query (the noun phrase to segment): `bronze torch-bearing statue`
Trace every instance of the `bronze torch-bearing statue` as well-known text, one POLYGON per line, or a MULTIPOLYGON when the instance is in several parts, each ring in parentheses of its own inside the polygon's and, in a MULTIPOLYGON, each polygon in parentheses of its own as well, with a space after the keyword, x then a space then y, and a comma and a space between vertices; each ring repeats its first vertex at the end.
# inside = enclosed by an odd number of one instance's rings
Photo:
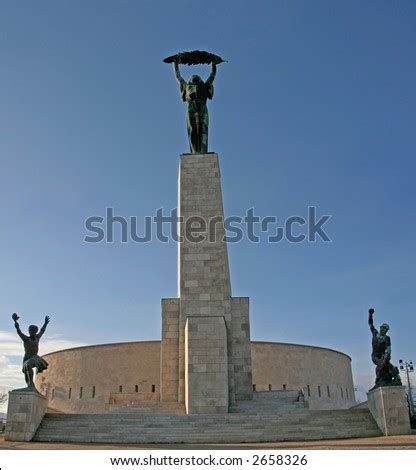
POLYGON ((368 312, 368 322, 372 336, 372 353, 371 357, 373 362, 376 366, 376 375, 375 384, 372 390, 381 386, 387 386, 402 385, 398 368, 391 364, 391 341, 387 333, 389 329, 389 324, 384 323, 380 326, 379 331, 374 327, 373 316, 375 312, 373 308, 370 308, 368 312))

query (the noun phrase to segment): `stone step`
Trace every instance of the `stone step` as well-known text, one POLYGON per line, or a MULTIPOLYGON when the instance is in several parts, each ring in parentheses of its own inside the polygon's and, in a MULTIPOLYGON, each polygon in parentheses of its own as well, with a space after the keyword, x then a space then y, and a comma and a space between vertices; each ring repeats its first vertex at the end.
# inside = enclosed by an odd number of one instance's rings
MULTIPOLYGON (((71 429, 68 435, 76 436, 77 435, 84 435, 87 431, 94 434, 98 433, 107 434, 111 436, 122 434, 132 435, 136 432, 141 434, 145 431, 147 435, 155 434, 161 436, 167 435, 176 436, 184 435, 186 438, 191 430, 194 436, 211 432, 215 435, 222 435, 220 434, 230 435, 234 433, 240 435, 251 435, 256 432, 282 433, 285 434, 292 432, 304 434, 310 432, 315 432, 320 433, 326 431, 334 432, 331 426, 325 425, 320 426, 308 425, 303 425, 302 429, 285 424, 287 425, 263 426, 225 427, 222 430, 221 427, 207 427, 204 429, 193 427, 182 427, 161 430, 158 426, 152 428, 148 427, 138 428, 140 427, 128 427, 121 430, 117 430, 113 427, 92 427, 71 429)), ((350 424, 342 428, 341 434, 349 433, 357 430, 364 431, 363 423, 350 424)), ((48 435, 55 436, 59 434, 61 430, 54 428, 42 428, 38 437, 48 435)), ((370 429, 371 423, 366 423, 365 430, 370 429)), ((66 431, 61 433, 67 435, 66 431)))
POLYGON ((279 391, 259 391, 253 392, 253 401, 268 401, 273 400, 271 401, 282 400, 289 400, 294 401, 298 399, 299 395, 299 390, 281 390, 279 391))
POLYGON ((262 427, 270 424, 275 425, 276 423, 283 425, 287 423, 289 424, 293 422, 300 423, 307 423, 311 422, 318 427, 321 423, 328 424, 334 421, 339 422, 343 422, 344 424, 357 422, 360 423, 367 418, 355 418, 315 419, 309 419, 304 417, 280 418, 265 420, 263 416, 250 416, 242 420, 236 421, 226 420, 210 421, 206 420, 185 422, 172 420, 163 422, 154 420, 154 421, 137 420, 131 419, 132 420, 90 421, 55 421, 51 420, 46 417, 43 426, 59 426, 62 424, 69 424, 72 426, 107 426, 118 425, 144 427, 158 426, 162 425, 171 426, 199 426, 203 425, 208 426, 215 426, 225 424, 229 426, 253 426, 258 422, 262 427))
POLYGON ((45 442, 100 443, 151 444, 165 443, 166 444, 178 443, 195 444, 218 444, 272 442, 315 440, 355 438, 376 437, 381 435, 376 432, 368 432, 361 430, 357 430, 344 433, 329 432, 321 431, 317 433, 310 432, 286 433, 288 432, 276 433, 264 432, 258 433, 234 434, 230 433, 222 434, 215 433, 202 435, 177 435, 179 434, 165 436, 161 433, 152 435, 134 434, 127 434, 121 435, 108 433, 102 434, 95 434, 87 433, 80 435, 55 434, 33 439, 37 441, 45 442))
MULTIPOLYGON (((280 412, 286 412, 294 409, 307 407, 304 400, 299 401, 299 391, 287 390, 289 391, 279 391, 253 392, 253 400, 244 401, 240 401, 235 404, 231 405, 229 411, 235 413, 266 414, 280 412)), ((114 414, 132 414, 144 416, 147 415, 153 416, 158 415, 172 416, 173 415, 186 415, 184 404, 165 402, 143 401, 127 404, 116 404, 110 405, 109 413, 114 414)))
POLYGON ((253 403, 241 404, 233 405, 229 407, 229 412, 234 413, 270 413, 270 412, 274 413, 285 412, 298 409, 305 409, 305 403, 301 402, 297 402, 295 403, 286 404, 270 403, 253 403))
POLYGON ((342 410, 312 411, 305 409, 271 415, 221 414, 217 415, 137 416, 125 414, 70 415, 46 414, 33 440, 37 441, 54 442, 166 443, 170 442, 199 443, 223 443, 281 441, 288 440, 305 440, 338 438, 379 436, 381 433, 368 410, 342 410))
POLYGON ((252 400, 240 401, 230 406, 229 412, 234 413, 246 413, 265 414, 290 411, 294 409, 308 408, 308 404, 301 395, 301 398, 299 395, 299 391, 293 390, 285 390, 283 391, 276 391, 254 392, 252 400))
MULTIPOLYGON (((311 410, 304 408, 296 409, 291 412, 274 413, 277 416, 285 416, 293 414, 307 416, 325 417, 332 416, 359 416, 368 414, 368 409, 352 409, 330 410, 311 410)), ((60 414, 56 413, 52 414, 47 413, 48 417, 53 420, 64 420, 66 421, 76 419, 92 420, 103 419, 113 420, 117 417, 124 419, 128 419, 130 415, 134 420, 137 417, 133 414, 123 413, 119 414, 115 413, 87 414, 60 414)), ((228 413, 223 413, 221 414, 195 414, 175 416, 176 415, 157 415, 149 418, 162 421, 170 419, 190 421, 190 419, 199 420, 211 419, 215 420, 222 419, 231 419, 240 420, 244 417, 233 416, 228 413)))
MULTIPOLYGON (((121 424, 119 425, 139 424, 144 426, 153 424, 162 426, 163 425, 170 426, 174 424, 178 424, 181 425, 186 424, 199 426, 204 424, 208 425, 212 425, 220 423, 232 425, 234 424, 238 425, 246 423, 253 423, 258 421, 262 423, 275 422, 283 423, 295 420, 298 422, 310 421, 310 418, 295 415, 285 418, 277 416, 275 417, 266 417, 266 415, 258 414, 260 415, 244 415, 244 420, 221 419, 215 420, 208 420, 210 419, 196 421, 191 418, 185 421, 177 420, 173 418, 162 421, 141 416, 137 418, 132 417, 125 419, 119 417, 113 420, 104 419, 90 420, 53 420, 47 416, 44 422, 53 425, 58 425, 61 423, 69 423, 72 425, 85 425, 87 426, 93 424, 121 424)), ((339 417, 335 419, 346 421, 347 422, 351 421, 362 420, 362 418, 345 418, 339 417)), ((316 423, 322 422, 326 423, 332 419, 321 419, 317 418, 313 420, 316 423)), ((242 416, 239 414, 230 414, 233 416, 242 416)))
POLYGON ((280 406, 293 404, 296 403, 304 403, 304 400, 284 399, 277 399, 273 400, 260 400, 240 401, 235 403, 235 405, 248 405, 261 406, 280 405, 280 406))
POLYGON ((124 405, 110 405, 109 413, 116 414, 125 414, 123 413, 131 414, 133 413, 137 415, 169 415, 167 416, 176 415, 186 415, 184 404, 175 403, 153 402, 142 402, 140 403, 135 403, 124 405))

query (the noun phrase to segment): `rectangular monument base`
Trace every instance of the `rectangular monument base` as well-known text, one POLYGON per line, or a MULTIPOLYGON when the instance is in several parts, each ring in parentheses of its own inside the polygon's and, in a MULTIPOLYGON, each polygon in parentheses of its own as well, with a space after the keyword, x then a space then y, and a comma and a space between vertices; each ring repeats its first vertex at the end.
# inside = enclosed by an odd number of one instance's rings
POLYGON ((185 402, 187 414, 208 413, 227 413, 229 401, 228 390, 227 336, 225 321, 223 316, 203 316, 188 316, 185 327, 185 402))
POLYGON ((37 430, 42 420, 47 408, 47 399, 36 390, 23 388, 11 391, 9 394, 5 440, 14 441, 31 441, 37 430))
POLYGON ((376 422, 383 434, 387 436, 398 435, 406 435, 411 433, 411 430, 405 388, 404 386, 388 386, 384 387, 379 387, 367 393, 368 403, 369 408, 376 422))

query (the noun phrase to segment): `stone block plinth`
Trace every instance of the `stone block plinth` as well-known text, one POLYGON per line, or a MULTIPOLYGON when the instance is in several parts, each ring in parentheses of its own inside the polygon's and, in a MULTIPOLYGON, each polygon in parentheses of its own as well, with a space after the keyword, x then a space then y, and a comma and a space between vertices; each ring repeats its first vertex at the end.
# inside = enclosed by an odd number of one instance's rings
POLYGON ((227 332, 224 317, 220 316, 188 316, 185 327, 185 406, 188 414, 203 413, 227 413, 229 400, 228 383, 227 340, 227 332))
POLYGON ((250 338, 249 297, 232 297, 231 302, 232 319, 231 326, 228 336, 231 337, 232 355, 232 365, 234 372, 234 384, 235 400, 251 400, 253 394, 252 379, 251 343, 250 338))
POLYGON ((179 309, 180 303, 178 298, 169 298, 167 299, 162 299, 162 330, 161 353, 161 365, 160 388, 160 400, 164 402, 178 402, 179 372, 179 309))
POLYGON ((42 420, 47 408, 47 398, 36 391, 32 389, 18 389, 9 392, 6 431, 5 432, 5 440, 14 441, 31 441, 42 420))
POLYGON ((384 435, 388 436, 397 435, 405 435, 411 433, 409 414, 405 389, 405 386, 390 386, 386 387, 379 387, 367 393, 368 403, 369 408, 378 426, 384 435))

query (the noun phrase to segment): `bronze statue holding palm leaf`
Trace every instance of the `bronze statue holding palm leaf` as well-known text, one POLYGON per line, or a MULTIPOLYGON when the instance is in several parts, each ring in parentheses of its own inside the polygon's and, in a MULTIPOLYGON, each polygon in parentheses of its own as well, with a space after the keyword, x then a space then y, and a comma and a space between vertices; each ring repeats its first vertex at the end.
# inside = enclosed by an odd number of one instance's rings
POLYGON ((209 119, 207 105, 207 100, 213 98, 214 92, 213 82, 216 75, 216 65, 224 61, 220 56, 203 51, 193 51, 181 53, 165 58, 164 62, 169 63, 173 63, 175 76, 179 84, 180 89, 180 93, 182 100, 188 103, 187 118, 186 120, 190 150, 191 153, 208 153, 208 133, 209 119), (211 63, 211 74, 205 82, 199 75, 192 75, 187 82, 180 74, 179 64, 195 65, 198 64, 208 64, 211 63))

